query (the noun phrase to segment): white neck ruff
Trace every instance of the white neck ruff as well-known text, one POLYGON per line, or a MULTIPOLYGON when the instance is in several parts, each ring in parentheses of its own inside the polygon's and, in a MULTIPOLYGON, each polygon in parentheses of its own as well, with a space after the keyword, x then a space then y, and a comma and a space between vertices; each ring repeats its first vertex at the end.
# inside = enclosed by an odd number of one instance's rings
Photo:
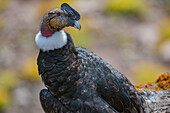
POLYGON ((41 31, 36 35, 35 40, 36 43, 38 47, 44 51, 46 51, 62 48, 65 44, 66 46, 67 41, 67 37, 65 32, 62 30, 58 32, 56 32, 51 36, 47 38, 43 36, 42 37, 41 31))

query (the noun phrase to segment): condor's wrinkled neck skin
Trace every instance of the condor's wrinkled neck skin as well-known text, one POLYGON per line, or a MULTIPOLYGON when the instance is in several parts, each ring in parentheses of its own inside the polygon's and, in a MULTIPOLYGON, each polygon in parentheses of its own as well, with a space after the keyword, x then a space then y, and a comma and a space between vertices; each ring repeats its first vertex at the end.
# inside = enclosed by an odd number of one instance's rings
POLYGON ((65 44, 66 46, 67 41, 67 37, 66 33, 62 30, 61 31, 57 31, 53 34, 51 35, 53 36, 47 37, 43 36, 41 32, 41 31, 37 34, 35 39, 36 43, 41 50, 45 52, 46 51, 57 49, 62 48, 65 44))

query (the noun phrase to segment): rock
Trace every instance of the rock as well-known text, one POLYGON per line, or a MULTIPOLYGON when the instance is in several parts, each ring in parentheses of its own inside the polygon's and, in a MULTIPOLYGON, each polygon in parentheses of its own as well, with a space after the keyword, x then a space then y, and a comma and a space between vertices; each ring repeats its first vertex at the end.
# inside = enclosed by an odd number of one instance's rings
POLYGON ((155 82, 151 83, 149 82, 144 84, 138 85, 140 86, 135 86, 138 90, 138 92, 142 95, 146 102, 146 106, 147 106, 146 110, 148 113, 152 112, 153 113, 169 113, 170 111, 170 107, 169 109, 170 103, 170 73, 165 73, 158 77, 158 78, 155 82))

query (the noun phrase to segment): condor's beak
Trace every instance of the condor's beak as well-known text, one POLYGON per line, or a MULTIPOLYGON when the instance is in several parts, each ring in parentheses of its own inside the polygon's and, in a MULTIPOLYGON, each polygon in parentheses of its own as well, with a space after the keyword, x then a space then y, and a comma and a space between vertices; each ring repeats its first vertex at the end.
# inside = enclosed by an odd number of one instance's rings
POLYGON ((81 29, 81 25, 79 21, 75 20, 73 20, 68 17, 67 19, 68 23, 67 26, 71 26, 80 30, 81 29))
POLYGON ((75 21, 75 23, 74 27, 80 30, 81 30, 81 25, 79 21, 75 21))

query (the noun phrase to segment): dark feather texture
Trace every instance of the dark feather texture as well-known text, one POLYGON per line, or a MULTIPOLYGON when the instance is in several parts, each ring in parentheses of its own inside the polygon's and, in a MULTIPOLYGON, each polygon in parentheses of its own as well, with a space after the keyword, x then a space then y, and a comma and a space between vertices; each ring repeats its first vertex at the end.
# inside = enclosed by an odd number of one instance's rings
POLYGON ((40 51, 38 58, 38 69, 44 83, 48 90, 43 89, 40 93, 40 100, 43 108, 46 113, 143 113, 144 111, 143 104, 144 106, 144 101, 142 97, 137 93, 137 91, 127 78, 107 63, 105 62, 99 57, 93 53, 83 48, 75 48, 72 40, 69 34, 67 34, 68 41, 66 45, 62 48, 54 50, 51 50, 46 52, 40 51))

